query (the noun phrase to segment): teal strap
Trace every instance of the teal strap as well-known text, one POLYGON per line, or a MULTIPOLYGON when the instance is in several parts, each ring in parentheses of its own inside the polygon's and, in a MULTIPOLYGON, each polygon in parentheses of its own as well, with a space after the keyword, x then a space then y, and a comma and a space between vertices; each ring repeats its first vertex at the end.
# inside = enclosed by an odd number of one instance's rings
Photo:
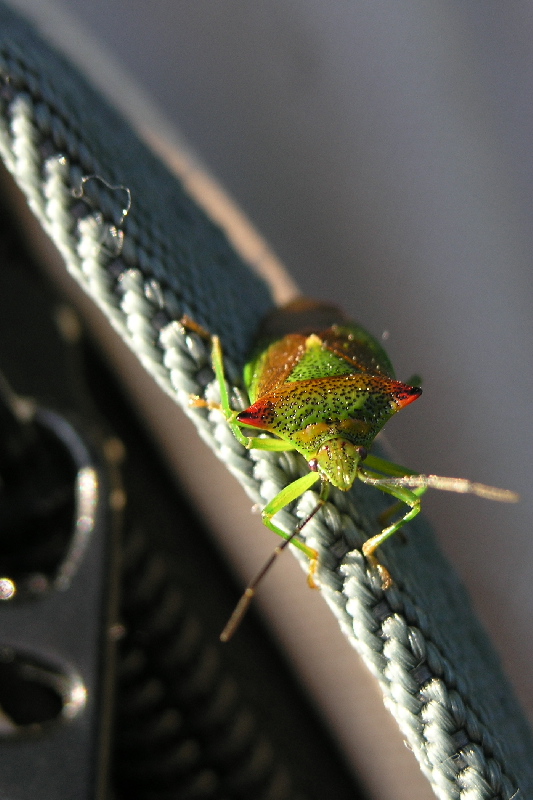
MULTIPOLYGON (((202 435, 256 500, 264 505, 288 482, 308 469, 297 454, 247 451, 237 442, 219 412, 188 408, 189 393, 216 395, 206 342, 194 333, 185 333, 177 322, 184 313, 221 338, 230 379, 236 383, 258 321, 273 304, 268 287, 243 263, 222 232, 190 198, 179 183, 73 68, 41 41, 24 21, 0 3, 0 154, 41 224, 61 252, 68 269, 108 318, 159 385, 193 417, 202 435)), ((306 527, 306 541, 320 552, 319 582, 324 596, 344 632, 381 685, 386 702, 439 798, 486 799, 533 798, 533 750, 528 728, 459 581, 439 551, 427 526, 421 521, 409 526, 406 542, 398 535, 383 548, 383 559, 395 578, 395 586, 385 593, 358 550, 364 540, 377 532, 376 517, 387 503, 379 491, 359 485, 346 495, 333 490, 325 509, 306 527)), ((313 496, 308 491, 290 512, 284 511, 275 521, 289 531, 312 508, 313 496)))

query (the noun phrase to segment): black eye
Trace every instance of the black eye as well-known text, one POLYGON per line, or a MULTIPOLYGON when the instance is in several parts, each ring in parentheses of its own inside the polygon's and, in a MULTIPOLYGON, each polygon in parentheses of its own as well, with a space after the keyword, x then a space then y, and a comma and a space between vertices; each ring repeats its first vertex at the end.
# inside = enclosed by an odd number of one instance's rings
POLYGON ((310 471, 317 472, 318 470, 318 462, 316 458, 312 458, 308 463, 308 464, 310 471))
POLYGON ((368 454, 368 453, 367 449, 363 446, 359 446, 357 449, 361 461, 365 460, 368 454))

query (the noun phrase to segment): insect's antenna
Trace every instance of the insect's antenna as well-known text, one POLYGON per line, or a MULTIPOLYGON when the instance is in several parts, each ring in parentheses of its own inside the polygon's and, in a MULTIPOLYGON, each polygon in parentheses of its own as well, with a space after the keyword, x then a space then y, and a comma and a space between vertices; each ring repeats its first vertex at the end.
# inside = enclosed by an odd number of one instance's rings
MULTIPOLYGON (((258 585, 270 569, 276 560, 283 551, 294 539, 321 508, 325 501, 324 499, 320 499, 318 503, 307 517, 297 525, 290 535, 285 539, 273 551, 256 575, 250 582, 246 588, 219 637, 221 642, 227 642, 232 637, 245 615, 255 594, 258 585)), ((309 575, 312 576, 312 570, 309 575)))
POLYGON ((396 486, 414 489, 426 488, 435 489, 459 493, 472 494, 482 498, 502 502, 518 502, 519 494, 511 490, 498 488, 460 478, 445 477, 434 475, 407 475, 400 477, 389 477, 376 479, 375 486, 396 486))

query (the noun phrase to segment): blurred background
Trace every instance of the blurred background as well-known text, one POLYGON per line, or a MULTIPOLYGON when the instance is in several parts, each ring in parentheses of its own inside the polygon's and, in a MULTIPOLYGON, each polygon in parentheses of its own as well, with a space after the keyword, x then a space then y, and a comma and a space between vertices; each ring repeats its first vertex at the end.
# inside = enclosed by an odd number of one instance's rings
POLYGON ((386 429, 395 460, 417 470, 466 477, 520 491, 523 501, 514 507, 476 499, 432 493, 423 506, 438 532, 442 545, 466 584, 523 703, 533 720, 533 593, 531 577, 533 557, 531 477, 533 470, 531 413, 533 334, 533 6, 528 3, 496 4, 471 1, 454 4, 390 0, 263 0, 260 4, 239 0, 179 2, 171 0, 57 0, 56 5, 74 13, 179 129, 273 247, 305 294, 335 302, 383 340, 401 379, 417 372, 423 376, 424 397, 386 429))

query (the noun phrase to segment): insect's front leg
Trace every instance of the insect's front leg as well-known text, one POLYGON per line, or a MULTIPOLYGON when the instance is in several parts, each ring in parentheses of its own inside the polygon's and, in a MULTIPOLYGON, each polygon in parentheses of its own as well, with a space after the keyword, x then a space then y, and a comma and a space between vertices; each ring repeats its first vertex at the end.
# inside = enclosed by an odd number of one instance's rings
POLYGON ((289 503, 303 494, 320 477, 315 473, 309 473, 286 487, 267 504, 262 513, 264 524, 284 540, 272 553, 255 576, 248 585, 220 636, 221 641, 226 642, 232 637, 248 608, 254 596, 258 585, 278 557, 291 541, 310 558, 310 565, 308 579, 309 585, 313 588, 317 587, 313 579, 316 572, 318 560, 318 553, 296 538, 302 529, 322 506, 327 496, 327 486, 322 485, 319 502, 308 516, 289 534, 276 526, 272 522, 272 518, 289 503))
POLYGON ((286 540, 279 548, 283 549, 290 541, 310 558, 309 579, 309 585, 314 586, 313 576, 316 572, 318 557, 317 551, 307 545, 296 537, 304 527, 318 511, 325 501, 328 489, 328 484, 323 484, 320 495, 319 501, 311 513, 289 534, 274 524, 272 520, 275 515, 293 501, 302 495, 315 484, 321 477, 315 472, 310 472, 291 483, 279 492, 262 510, 262 521, 268 528, 281 537, 286 540))
MULTIPOLYGON (((395 512, 397 505, 403 504, 407 505, 407 510, 403 516, 394 523, 383 529, 380 533, 366 541, 362 547, 363 555, 367 558, 371 565, 377 569, 382 580, 383 589, 387 589, 392 585, 393 581, 389 572, 379 561, 375 554, 376 550, 389 538, 406 524, 417 516, 421 509, 421 497, 428 488, 424 486, 413 489, 408 489, 404 487, 387 484, 381 481, 388 480, 361 470, 358 476, 363 483, 371 485, 392 496, 399 502, 391 508, 395 512)), ((388 516, 390 512, 385 512, 388 516)))
MULTIPOLYGON (((389 521, 402 512, 402 509, 406 502, 402 499, 394 503, 388 508, 383 511, 378 517, 379 523, 385 527, 388 525, 389 521)), ((428 487, 419 487, 409 490, 414 494, 420 498, 427 490, 428 487)))

